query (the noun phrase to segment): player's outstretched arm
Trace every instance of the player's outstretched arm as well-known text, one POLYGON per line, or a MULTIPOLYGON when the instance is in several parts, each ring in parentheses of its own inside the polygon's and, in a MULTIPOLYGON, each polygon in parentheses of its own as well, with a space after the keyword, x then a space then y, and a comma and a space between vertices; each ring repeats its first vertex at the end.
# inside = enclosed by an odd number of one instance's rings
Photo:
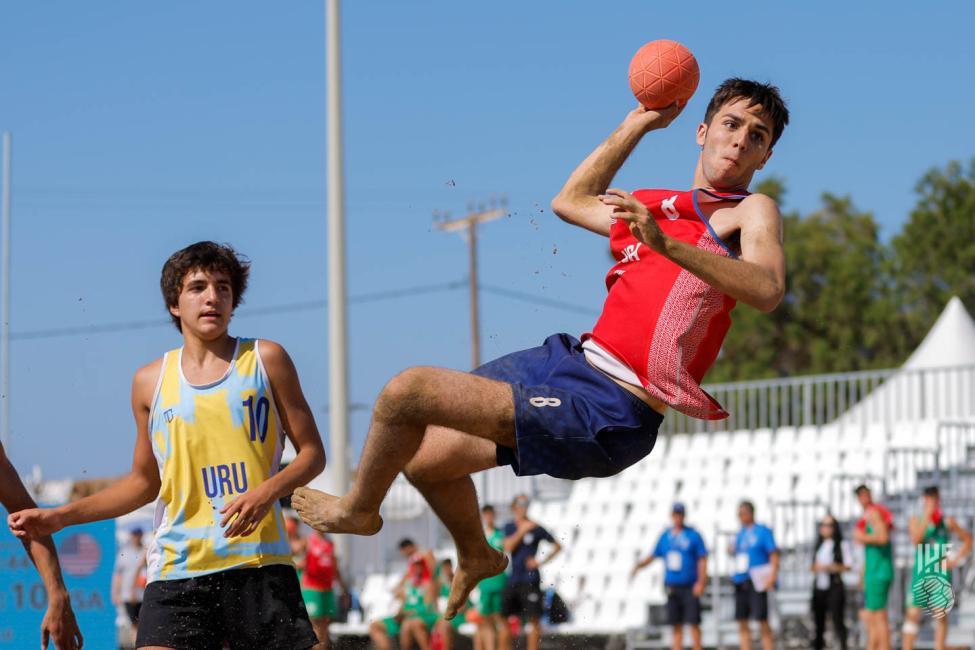
POLYGON ((556 215, 565 221, 604 236, 609 236, 612 210, 601 202, 598 197, 604 193, 622 165, 645 134, 653 130, 664 128, 680 113, 682 107, 675 105, 658 111, 650 110, 640 106, 630 112, 618 128, 575 169, 562 189, 552 201, 551 206, 556 215))
POLYGON ((222 517, 221 527, 229 526, 224 533, 224 537, 245 536, 253 532, 276 501, 318 476, 325 468, 325 453, 316 423, 302 391, 296 369, 290 357, 281 345, 261 339, 258 343, 261 358, 269 379, 273 396, 281 419, 281 424, 297 452, 295 459, 284 469, 267 480, 234 499, 221 510, 222 517))
MULTIPOLYGON (((50 536, 44 536, 37 539, 22 540, 28 555, 38 571, 47 592, 47 608, 41 627, 42 647, 46 648, 50 638, 58 650, 65 648, 80 648, 83 642, 63 579, 54 543, 50 536)), ((33 508, 36 506, 7 457, 0 443, 0 503, 10 512, 33 508)))
POLYGON ((51 534, 68 526, 117 517, 129 513, 150 502, 158 495, 160 484, 158 469, 152 449, 148 431, 149 409, 161 367, 161 359, 138 370, 133 381, 132 396, 132 408, 136 422, 137 434, 132 467, 128 474, 110 486, 90 496, 56 508, 23 510, 9 515, 8 523, 13 533, 21 539, 34 538, 51 534))
POLYGON ((755 194, 743 200, 736 209, 739 213, 741 256, 737 259, 717 255, 665 235, 642 203, 627 192, 617 189, 610 189, 600 198, 603 203, 614 208, 613 217, 627 221, 635 237, 655 251, 671 260, 725 294, 765 312, 773 310, 782 300, 785 290, 785 259, 782 241, 782 219, 775 202, 767 196, 755 194))

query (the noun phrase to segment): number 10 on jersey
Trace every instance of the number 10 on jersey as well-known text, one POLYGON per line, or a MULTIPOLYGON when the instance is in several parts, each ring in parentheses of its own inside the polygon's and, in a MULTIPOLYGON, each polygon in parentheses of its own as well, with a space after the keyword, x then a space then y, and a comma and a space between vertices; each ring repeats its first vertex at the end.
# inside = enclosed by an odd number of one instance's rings
POLYGON ((248 411, 251 441, 256 441, 258 434, 262 443, 265 441, 267 433, 270 407, 268 397, 261 397, 255 401, 255 397, 251 396, 246 400, 242 402, 248 411))

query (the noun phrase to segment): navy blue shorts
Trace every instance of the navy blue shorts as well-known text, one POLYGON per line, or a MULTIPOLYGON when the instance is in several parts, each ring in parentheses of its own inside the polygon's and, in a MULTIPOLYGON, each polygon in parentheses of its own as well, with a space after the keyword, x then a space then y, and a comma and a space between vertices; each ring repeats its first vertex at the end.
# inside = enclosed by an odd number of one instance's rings
POLYGON ((615 475, 648 455, 654 446, 662 416, 586 361, 579 341, 565 333, 547 337, 542 346, 512 353, 479 367, 473 374, 509 383, 513 386, 516 434, 516 449, 497 446, 498 465, 511 465, 517 476, 544 474, 559 478, 574 479, 615 475))
POLYGON ((693 625, 701 625, 701 608, 700 599, 693 594, 693 585, 666 585, 667 599, 668 625, 674 626, 686 624, 693 625))

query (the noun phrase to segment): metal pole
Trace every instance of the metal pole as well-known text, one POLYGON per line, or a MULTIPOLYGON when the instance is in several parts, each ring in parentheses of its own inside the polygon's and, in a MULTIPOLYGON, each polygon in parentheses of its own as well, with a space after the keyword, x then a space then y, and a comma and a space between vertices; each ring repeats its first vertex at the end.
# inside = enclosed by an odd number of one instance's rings
POLYGON ((5 447, 9 446, 10 434, 10 356, 9 352, 10 294, 11 217, 10 213, 11 197, 11 171, 12 135, 6 131, 3 135, 2 221, 0 236, 2 240, 2 287, 0 299, 0 368, 0 441, 5 447))
MULTIPOLYGON (((343 158, 342 141, 339 0, 326 0, 326 30, 327 198, 328 312, 329 396, 330 482, 334 493, 345 494, 349 484, 347 362, 345 255, 343 158)), ((350 548, 345 537, 337 536, 335 540, 336 549, 342 562, 349 562, 348 552, 350 548)))
POLYGON ((453 220, 447 220, 446 214, 441 221, 435 212, 435 225, 438 229, 446 231, 459 231, 467 237, 469 249, 469 269, 468 274, 470 285, 470 300, 472 368, 480 366, 480 350, 477 267, 477 247, 476 230, 479 223, 499 218, 506 214, 504 210, 493 208, 487 211, 481 210, 453 220))
POLYGON ((471 333, 472 369, 480 367, 480 345, 478 299, 477 256, 477 221, 472 220, 469 224, 468 236, 469 250, 469 265, 470 299, 471 333))

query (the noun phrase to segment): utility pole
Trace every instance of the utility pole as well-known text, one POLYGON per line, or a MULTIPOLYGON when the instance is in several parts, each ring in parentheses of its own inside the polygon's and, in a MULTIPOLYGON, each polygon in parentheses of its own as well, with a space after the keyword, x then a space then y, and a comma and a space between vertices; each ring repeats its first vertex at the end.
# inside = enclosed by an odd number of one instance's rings
MULTIPOLYGON (((325 0, 326 57, 327 184, 328 322, 329 386, 329 431, 330 449, 329 460, 330 484, 334 494, 344 495, 349 486, 347 359, 347 336, 344 207, 343 151, 342 144, 340 32, 339 0, 325 0)), ((339 535, 335 539, 336 551, 343 562, 350 563, 350 547, 347 537, 339 535)))
MULTIPOLYGON (((492 199, 490 209, 485 210, 483 204, 475 212, 473 205, 469 205, 469 212, 466 216, 453 220, 449 220, 449 214, 434 212, 435 226, 439 229, 445 231, 460 231, 467 241, 469 252, 469 267, 468 274, 470 289, 470 310, 472 369, 481 365, 480 355, 479 311, 477 265, 477 228, 478 224, 507 215, 505 210, 497 207, 499 201, 492 199)), ((501 199, 500 205, 504 206, 505 200, 501 199)))
POLYGON ((11 174, 12 138, 10 132, 4 132, 2 139, 2 206, 0 206, 0 238, 2 242, 0 246, 0 273, 2 273, 2 289, 0 289, 0 441, 5 447, 9 446, 10 430, 10 349, 9 345, 10 329, 10 282, 11 266, 10 262, 11 248, 11 217, 10 213, 11 197, 11 174))

